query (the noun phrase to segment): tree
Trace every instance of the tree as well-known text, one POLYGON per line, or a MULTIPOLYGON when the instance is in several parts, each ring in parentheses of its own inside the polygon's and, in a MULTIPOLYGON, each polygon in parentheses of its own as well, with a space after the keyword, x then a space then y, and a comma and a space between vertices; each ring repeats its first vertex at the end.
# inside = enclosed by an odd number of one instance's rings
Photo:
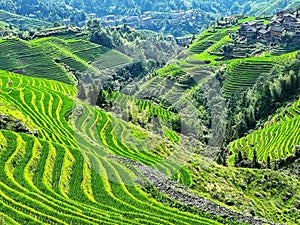
POLYGON ((104 93, 103 89, 100 89, 100 90, 97 97, 96 104, 98 106, 102 108, 107 104, 106 99, 105 93, 104 93))
POLYGON ((260 165, 258 161, 256 149, 254 149, 253 152, 252 164, 253 168, 260 168, 260 165))
POLYGON ((226 44, 228 45, 224 45, 221 50, 222 50, 223 53, 225 58, 230 58, 233 51, 233 45, 231 44, 226 44))
POLYGON ((271 169, 271 163, 270 156, 268 154, 267 161, 267 168, 270 169, 271 169))
POLYGON ((238 154, 238 158, 237 159, 239 164, 243 159, 243 157, 241 151, 239 149, 238 154))
POLYGON ((56 27, 60 27, 62 25, 58 22, 54 22, 53 27, 55 28, 56 27))
POLYGON ((91 36, 90 41, 95 43, 98 44, 102 45, 109 48, 113 48, 114 47, 112 43, 112 41, 106 33, 102 31, 97 30, 93 32, 91 36))

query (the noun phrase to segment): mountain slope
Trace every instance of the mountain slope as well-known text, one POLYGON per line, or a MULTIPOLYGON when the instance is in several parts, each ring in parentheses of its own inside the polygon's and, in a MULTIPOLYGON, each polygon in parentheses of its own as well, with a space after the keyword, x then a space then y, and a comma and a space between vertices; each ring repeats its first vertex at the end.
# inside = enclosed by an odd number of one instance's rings
MULTIPOLYGON (((76 35, 65 27, 52 28, 37 34, 38 38, 28 41, 12 38, 0 40, 1 60, 0 83, 0 161, 3 166, 0 170, 0 222, 16 224, 234 224, 297 224, 300 219, 299 207, 300 201, 300 183, 298 177, 287 175, 273 165, 293 164, 298 157, 299 80, 299 47, 292 48, 283 42, 267 44, 251 42, 242 45, 236 41, 236 32, 242 23, 255 18, 238 18, 235 23, 219 27, 217 23, 198 36, 192 44, 164 67, 149 74, 131 77, 125 68, 136 61, 122 53, 87 41, 85 34, 76 35), (110 68, 125 70, 120 76, 120 82, 115 87, 112 81, 108 87, 101 86, 102 70, 112 73, 111 79, 117 79, 119 74, 110 68), (297 102, 287 107, 275 116, 275 109, 297 98, 297 102), (75 79, 85 84, 75 88, 75 79), (261 125, 269 116, 269 120, 261 130, 261 125), (63 34, 54 32, 61 29, 68 32, 63 34), (278 144, 285 148, 278 152, 278 144), (79 100, 76 95, 83 97, 86 101, 79 100), (90 87, 89 92, 85 94, 86 87, 90 87), (20 75, 6 70, 25 74, 20 75)), ((138 66, 131 68, 137 74, 138 66)))
MULTIPOLYGON (((3 220, 10 220, 16 224, 39 224, 43 223, 66 224, 74 223, 87 224, 96 224, 103 223, 108 224, 123 223, 138 224, 142 223, 153 224, 213 224, 234 223, 234 221, 200 212, 191 213, 174 208, 175 202, 168 206, 149 196, 141 187, 135 183, 136 175, 130 168, 111 157, 107 154, 116 154, 154 165, 163 170, 170 170, 174 165, 167 163, 158 163, 161 159, 148 150, 143 152, 133 147, 128 148, 124 140, 130 132, 122 133, 128 125, 101 111, 93 109, 83 102, 79 104, 79 110, 83 110, 81 116, 69 117, 70 112, 78 100, 74 99, 75 89, 71 86, 61 83, 42 79, 32 78, 1 71, 1 101, 9 102, 15 109, 28 116, 38 128, 38 138, 25 134, 4 130, 0 132, 2 146, 0 160, 4 166, 1 172, 1 212, 5 214, 3 220), (116 131, 114 127, 119 127, 116 131)), ((161 151, 166 151, 162 144, 161 151)))
POLYGON ((300 113, 299 104, 299 100, 292 105, 290 103, 287 107, 282 110, 277 114, 275 114, 271 120, 267 122, 265 126, 261 129, 255 131, 240 139, 230 143, 230 150, 236 153, 239 151, 251 158, 253 157, 253 151, 255 150, 257 154, 258 159, 262 161, 267 161, 268 156, 272 160, 285 158, 296 152, 296 148, 300 145, 299 128, 299 111, 300 113))

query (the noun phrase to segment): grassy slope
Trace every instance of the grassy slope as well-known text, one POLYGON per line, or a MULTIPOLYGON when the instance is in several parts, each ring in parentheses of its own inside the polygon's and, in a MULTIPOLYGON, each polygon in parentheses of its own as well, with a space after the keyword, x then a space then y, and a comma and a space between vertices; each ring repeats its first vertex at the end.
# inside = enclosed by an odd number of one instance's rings
POLYGON ((271 120, 267 122, 263 128, 255 131, 244 137, 233 142, 229 145, 232 152, 236 154, 238 149, 239 151, 246 152, 249 158, 252 158, 254 149, 257 151, 258 159, 262 161, 266 161, 268 156, 269 156, 271 160, 285 158, 295 152, 296 146, 300 146, 300 124, 300 99, 293 104, 289 105, 277 114, 273 116, 271 120))
POLYGON ((0 45, 0 51, 2 52, 0 56, 0 68, 6 70, 20 73, 31 76, 46 78, 63 82, 70 84, 74 84, 74 78, 70 72, 75 71, 83 72, 88 71, 95 73, 100 73, 99 69, 114 67, 127 64, 131 62, 131 58, 115 50, 110 51, 110 50, 102 46, 97 45, 85 40, 81 40, 69 39, 65 40, 53 37, 36 39, 30 41, 25 41, 18 39, 9 39, 1 40, 0 45))
MULTIPOLYGON (((31 78, 2 71, 0 71, 1 84, 0 101, 9 101, 17 111, 18 110, 31 119, 33 123, 39 127, 39 134, 37 138, 23 134, 0 130, 1 143, 0 160, 3 167, 0 171, 0 193, 2 200, 0 209, 2 218, 16 224, 40 224, 44 223, 65 224, 77 223, 82 224, 124 224, 223 224, 213 217, 204 214, 198 215, 182 211, 163 204, 152 198, 134 183, 136 178, 133 172, 119 162, 105 156, 109 153, 133 159, 155 167, 168 173, 172 174, 173 164, 160 162, 171 150, 161 142, 158 154, 150 149, 142 149, 137 142, 131 142, 134 134, 127 124, 102 111, 96 110, 73 98, 76 92, 74 87, 58 82, 35 78, 31 78), (67 115, 75 106, 81 113, 68 119, 67 115)), ((159 137, 152 137, 151 142, 159 142, 159 137)))
MULTIPOLYGON (((266 170, 237 169, 232 167, 226 168, 203 162, 188 165, 193 178, 191 188, 192 188, 211 198, 229 205, 233 208, 278 222, 290 224, 296 224, 299 219, 299 210, 296 209, 300 201, 299 190, 299 182, 293 179, 284 177, 277 172, 266 170)), ((157 71, 157 76, 155 76, 139 86, 139 90, 136 94, 137 97, 142 93, 156 93, 160 90, 158 94, 159 98, 167 99, 163 88, 166 84, 166 81, 173 77, 183 77, 191 71, 195 72, 195 70, 202 73, 209 68, 218 68, 224 64, 227 65, 223 93, 228 96, 240 90, 245 90, 255 84, 257 80, 263 73, 268 72, 276 65, 284 64, 295 57, 295 51, 277 56, 266 53, 261 56, 256 57, 223 61, 218 62, 214 60, 219 57, 213 53, 220 51, 223 44, 231 42, 227 34, 227 29, 217 29, 215 33, 206 31, 199 35, 194 42, 186 52, 187 57, 178 60, 157 71), (206 60, 211 60, 210 64, 202 65, 198 63, 206 60)), ((249 142, 253 142, 258 143, 257 148, 259 160, 266 160, 268 153, 274 158, 280 158, 288 156, 299 142, 298 127, 298 115, 294 115, 296 112, 294 105, 286 117, 290 120, 277 122, 276 126, 267 125, 263 130, 256 131, 244 138, 236 141, 231 144, 232 152, 236 148, 240 148, 248 152, 251 157, 253 147, 250 146, 249 142), (291 134, 280 135, 287 131, 291 134), (278 144, 282 150, 279 151, 278 144)), ((180 95, 191 96, 194 90, 191 86, 180 95)), ((205 75, 203 79, 195 79, 200 87, 205 80, 205 75)), ((254 18, 249 18, 242 21, 245 21, 254 18)), ((236 27, 230 29, 236 30, 236 27)))
MULTIPOLYGON (((1 130, 3 146, 8 146, 1 151, 1 159, 6 166, 2 172, 1 184, 3 188, 0 193, 6 199, 2 204, 2 211, 17 215, 13 219, 22 224, 27 220, 34 224, 42 221, 57 223, 67 222, 92 223, 98 224, 100 220, 112 223, 146 223, 159 224, 171 222, 176 224, 180 223, 203 224, 216 222, 211 220, 174 209, 162 204, 151 198, 136 185, 124 185, 123 181, 134 183, 135 175, 124 166, 113 160, 104 156, 108 153, 133 159, 151 166, 175 178, 208 197, 217 200, 234 209, 253 214, 281 223, 294 224, 299 220, 299 182, 288 177, 284 178, 278 172, 264 171, 257 171, 246 169, 226 168, 195 159, 197 162, 185 165, 178 173, 174 174, 180 167, 163 159, 172 153, 172 148, 163 141, 132 125, 127 124, 106 113, 91 108, 85 104, 73 99, 75 92, 74 88, 52 81, 20 77, 2 72, 1 80, 2 86, 1 98, 9 101, 14 104, 16 108, 31 119, 39 128, 39 137, 35 138, 1 130), (69 119, 73 126, 65 119, 65 115, 74 107, 79 111, 78 115, 69 119), (33 83, 32 87, 24 89, 24 85, 33 83), (39 171, 35 177, 31 171, 39 171), (155 140, 155 145, 150 145, 155 140)), ((171 76, 183 76, 187 74, 194 74, 196 70, 202 73, 207 70, 207 66, 184 62, 188 67, 181 67, 181 61, 177 66, 160 71, 159 76, 154 77, 141 86, 140 93, 152 88, 158 90, 166 85, 166 78, 172 70, 171 76)), ((182 96, 193 94, 193 89, 181 89, 176 93, 174 87, 162 96, 169 96, 178 93, 182 96)), ((199 86, 204 79, 197 79, 199 86)), ((279 62, 285 60, 278 57, 279 62)), ((9 220, 6 215, 3 220, 9 220)), ((55 44, 61 46, 66 43, 55 44)), ((176 101, 181 102, 178 97, 176 101)))

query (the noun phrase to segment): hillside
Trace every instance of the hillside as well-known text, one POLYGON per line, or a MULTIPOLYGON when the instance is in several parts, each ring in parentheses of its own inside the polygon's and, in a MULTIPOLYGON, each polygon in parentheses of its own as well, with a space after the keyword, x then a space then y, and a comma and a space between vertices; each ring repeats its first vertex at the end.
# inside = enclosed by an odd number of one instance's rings
MULTIPOLYGON (((102 111, 97 110, 73 98, 75 91, 73 87, 57 82, 34 78, 29 78, 11 73, 1 71, 1 102, 27 116, 38 130, 38 136, 34 137, 23 133, 1 130, 1 161, 5 167, 1 170, 2 222, 16 224, 31 224, 52 223, 59 224, 70 223, 91 224, 104 223, 161 224, 173 222, 183 224, 211 224, 236 223, 231 220, 190 209, 186 207, 181 208, 181 203, 177 202, 162 194, 157 193, 155 186, 148 186, 146 177, 142 178, 140 172, 108 155, 117 155, 143 162, 147 165, 152 165, 158 169, 171 172, 173 165, 167 162, 160 164, 161 158, 149 149, 142 151, 128 143, 124 142, 127 136, 131 134, 129 125, 102 111), (67 116, 74 107, 79 107, 80 116, 67 116), (140 181, 135 181, 137 174, 140 181), (161 197, 164 201, 160 202, 161 197)), ((160 149, 162 155, 171 153, 163 145, 160 149)), ((228 209, 226 214, 232 213, 228 209)), ((239 218, 238 214, 232 214, 239 218)), ((247 221, 246 216, 242 219, 247 221)))
POLYGON ((259 161, 267 161, 268 156, 270 160, 278 159, 282 159, 286 158, 296 152, 296 149, 299 145, 299 119, 299 100, 294 103, 287 105, 284 109, 278 110, 277 114, 267 122, 263 128, 253 132, 245 137, 230 143, 230 150, 236 153, 237 155, 237 151, 241 151, 246 156, 252 159, 253 155, 253 151, 255 150, 259 161))
MULTIPOLYGON (((125 25, 103 28, 98 20, 91 21, 84 29, 74 26, 56 26, 31 32, 27 38, 20 38, 15 35, 5 35, 0 41, 0 160, 2 166, 0 170, 0 224, 230 224, 235 225, 300 224, 300 182, 298 173, 300 152, 299 133, 300 97, 300 16, 297 12, 285 11, 273 16, 248 17, 239 15, 225 17, 217 21, 196 37, 180 52, 176 44, 163 35, 135 30, 125 25)), ((209 1, 215 12, 230 13, 233 9, 229 8, 230 1, 209 1)), ((280 1, 274 1, 266 11, 279 7, 280 1)), ((73 1, 74 8, 81 9, 80 1, 73 1)), ((248 4, 244 1, 237 1, 233 6, 248 4)), ((264 6, 264 1, 257 1, 254 5, 264 6)), ((196 3, 185 1, 187 8, 196 3)), ((4 29, 11 29, 3 22, 4 29)))
POLYGON ((82 39, 63 39, 52 37, 47 38, 43 38, 26 41, 16 38, 5 39, 0 42, 0 49, 2 53, 0 57, 1 64, 1 68, 6 70, 36 77, 48 78, 54 80, 56 80, 70 84, 74 84, 75 80, 75 71, 81 73, 88 71, 93 71, 93 73, 100 73, 98 68, 105 68, 114 67, 126 64, 130 62, 131 58, 117 51, 110 51, 109 49, 82 39))
MULTIPOLYGON (((35 127, 38 133, 37 137, 26 134, 21 130, 14 131, 1 130, 2 145, 1 158, 4 168, 1 172, 1 195, 4 200, 2 204, 2 220, 6 223, 27 224, 52 223, 56 224, 65 223, 95 224, 100 223, 137 223, 162 224, 172 222, 182 224, 236 224, 235 220, 249 224, 262 224, 262 222, 219 206, 202 197, 184 192, 188 199, 193 199, 192 204, 181 199, 182 194, 170 191, 175 185, 183 189, 165 176, 163 186, 160 180, 165 174, 198 191, 199 195, 225 201, 227 205, 235 204, 235 210, 246 212, 254 207, 243 203, 241 196, 252 199, 255 203, 254 214, 271 220, 282 221, 297 221, 297 213, 281 214, 281 210, 293 207, 285 204, 285 196, 270 197, 264 200, 256 196, 255 191, 239 190, 235 183, 247 178, 244 173, 251 173, 255 182, 260 182, 261 176, 270 175, 270 182, 279 179, 289 188, 292 181, 296 192, 300 184, 291 178, 284 179, 275 172, 253 174, 249 169, 225 169, 211 162, 206 162, 186 148, 185 152, 177 151, 176 144, 172 144, 155 134, 119 119, 108 113, 93 108, 73 97, 76 93, 76 88, 59 82, 23 76, 1 71, 1 105, 19 112, 12 115, 16 119, 26 116, 25 126, 35 127), (262 206, 267 207, 269 203, 280 199, 280 206, 264 211, 260 210, 262 206), (236 195, 222 199, 222 195, 229 193, 229 190, 235 190, 236 195), (225 182, 230 173, 234 173, 236 177, 231 181, 225 182), (187 154, 191 155, 193 163, 188 162, 187 154), (282 217, 274 218, 275 212, 280 213, 282 217), (152 166, 146 168, 143 164, 152 166), (217 195, 214 187, 218 188, 217 195), (153 171, 147 172, 151 167, 153 171), (219 174, 217 179, 214 174, 219 174)), ((275 185, 256 190, 260 193, 272 193, 281 187, 275 185)), ((297 204, 298 194, 289 203, 297 204)))
MULTIPOLYGON (((298 102, 291 104, 299 95, 299 52, 295 51, 299 46, 296 39, 289 44, 281 43, 270 45, 266 42, 252 41, 242 44, 238 43, 236 34, 244 22, 255 20, 251 17, 238 19, 237 23, 224 26, 220 25, 222 21, 200 34, 187 50, 181 54, 168 65, 125 90, 136 98, 146 99, 150 96, 151 101, 167 109, 178 112, 184 119, 181 123, 181 133, 202 141, 204 145, 200 151, 204 156, 215 157, 219 163, 230 166, 225 174, 235 167, 266 168, 276 169, 290 167, 293 175, 293 164, 299 157, 298 149, 299 143, 297 119, 298 115, 298 102), (223 147, 224 143, 228 145, 229 152, 223 147), (284 110, 279 109, 289 103, 284 110)), ((250 189, 242 187, 241 195, 228 193, 239 193, 236 185, 223 181, 224 173, 215 168, 207 170, 211 173, 217 173, 215 184, 209 183, 215 179, 204 173, 201 162, 197 170, 197 163, 189 166, 194 174, 192 188, 198 190, 210 193, 210 196, 234 207, 246 209, 248 200, 237 200, 246 196, 254 202, 255 215, 263 213, 263 217, 272 220, 277 216, 271 214, 279 208, 295 206, 276 203, 272 204, 272 200, 268 198, 269 194, 250 186, 257 191, 254 195, 247 193, 250 189), (205 187, 206 178, 211 189, 205 187), (268 203, 263 207, 265 199, 268 203), (259 208, 265 209, 261 212, 259 208), (217 190, 218 194, 214 194, 217 190)), ((289 198, 292 202, 298 198, 296 187, 289 198)), ((279 221, 289 224, 297 224, 292 218, 279 221)), ((275 172, 270 179, 282 180, 282 178, 275 178, 279 173, 275 172)), ((260 170, 262 174, 269 178, 268 170, 260 170)), ((239 171, 232 172, 237 180, 239 171)), ((277 193, 283 195, 287 192, 283 190, 277 193)), ((226 178, 231 180, 232 174, 226 178)), ((240 171, 252 171, 244 169, 240 171)))

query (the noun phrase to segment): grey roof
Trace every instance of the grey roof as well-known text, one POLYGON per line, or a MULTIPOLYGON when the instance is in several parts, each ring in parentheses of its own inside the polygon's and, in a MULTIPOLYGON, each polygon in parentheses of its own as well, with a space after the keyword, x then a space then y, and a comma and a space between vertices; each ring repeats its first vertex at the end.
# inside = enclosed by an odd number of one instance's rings
POLYGON ((251 28, 251 26, 247 25, 242 27, 238 30, 242 31, 245 31, 251 28))
POLYGON ((277 19, 273 19, 270 23, 271 24, 279 24, 283 21, 282 20, 281 18, 275 18, 277 19))
POLYGON ((284 31, 284 28, 279 26, 271 26, 270 31, 273 31, 280 32, 284 31))
POLYGON ((257 21, 253 20, 255 21, 250 21, 246 22, 247 24, 251 26, 257 24, 257 21))
POLYGON ((256 32, 258 30, 255 28, 251 27, 246 31, 249 32, 256 32))
POLYGON ((292 14, 285 14, 284 17, 285 18, 289 17, 292 18, 296 20, 296 16, 292 14))
POLYGON ((257 28, 259 29, 267 29, 267 26, 266 25, 262 25, 257 28))
POLYGON ((270 31, 263 29, 261 29, 258 31, 259 33, 264 35, 268 33, 270 31))

